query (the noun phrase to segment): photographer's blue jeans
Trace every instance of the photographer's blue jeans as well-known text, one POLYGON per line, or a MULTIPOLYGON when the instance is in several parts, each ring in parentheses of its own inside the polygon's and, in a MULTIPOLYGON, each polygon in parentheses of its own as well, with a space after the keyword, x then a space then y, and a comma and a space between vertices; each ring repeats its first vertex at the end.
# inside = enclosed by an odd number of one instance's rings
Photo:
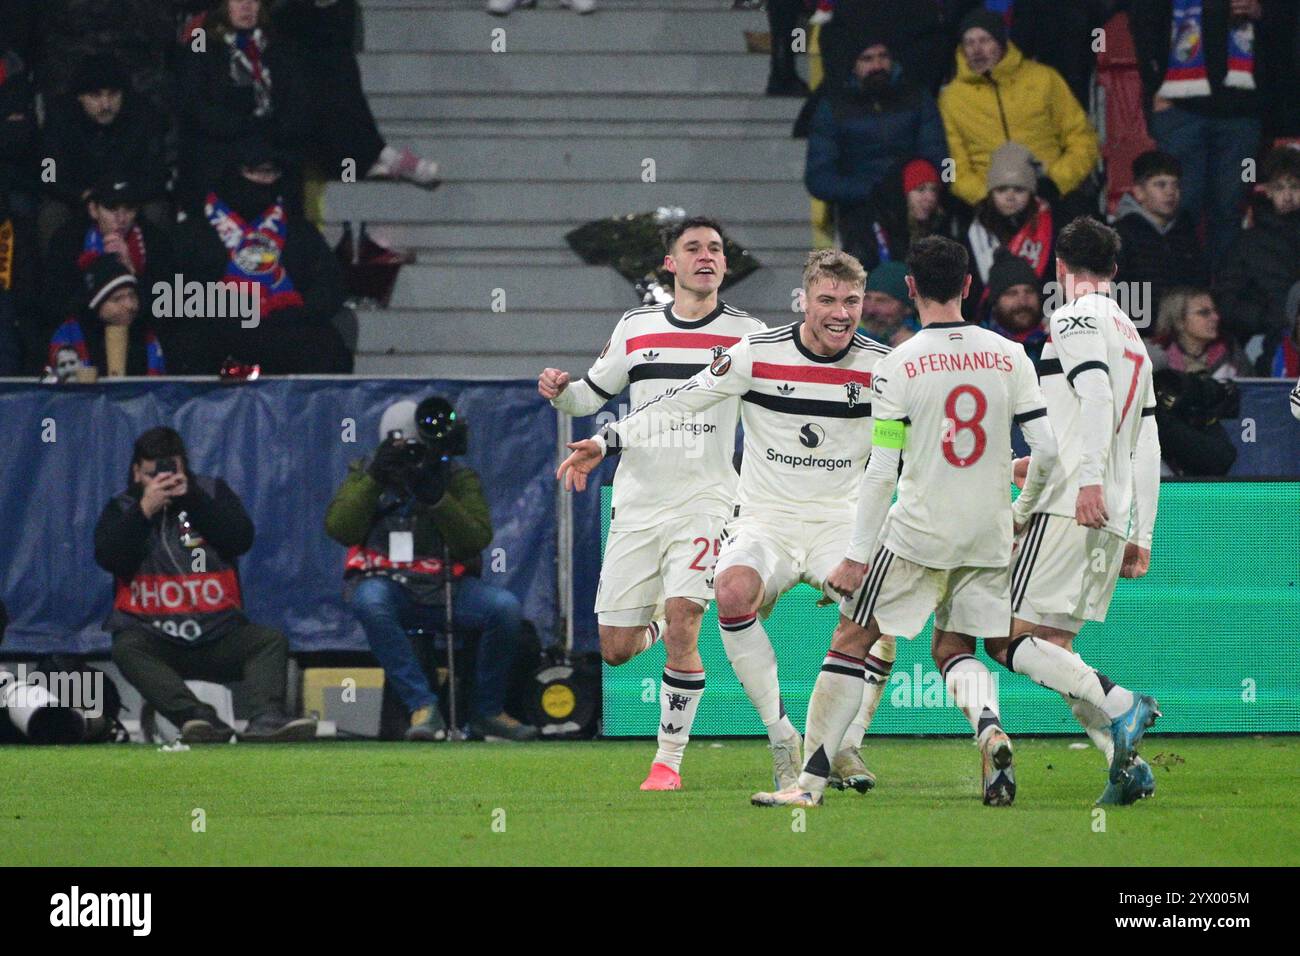
POLYGON ((1182 164, 1181 191, 1181 208, 1187 211, 1195 224, 1204 212, 1207 222, 1207 246, 1212 263, 1217 266, 1240 231, 1242 203, 1248 189, 1243 177, 1243 160, 1257 155, 1261 129, 1260 119, 1250 117, 1217 118, 1204 116, 1174 106, 1152 114, 1148 130, 1161 149, 1175 156, 1182 164))
MULTIPOLYGON (((443 631, 443 608, 417 605, 402 586, 385 577, 368 577, 357 584, 350 602, 363 627, 373 651, 402 702, 410 710, 436 705, 438 700, 421 667, 406 629, 419 624, 439 632, 443 631)), ((522 613, 518 599, 507 590, 474 578, 465 578, 455 584, 453 591, 453 627, 458 630, 471 630, 479 633, 470 716, 484 719, 498 715, 503 711, 508 680, 517 650, 522 613)))

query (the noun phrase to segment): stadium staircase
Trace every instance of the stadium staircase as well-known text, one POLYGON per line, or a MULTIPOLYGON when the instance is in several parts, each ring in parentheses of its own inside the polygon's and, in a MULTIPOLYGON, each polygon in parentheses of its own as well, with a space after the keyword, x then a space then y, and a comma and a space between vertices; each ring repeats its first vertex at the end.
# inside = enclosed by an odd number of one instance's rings
POLYGON ((580 372, 603 344, 617 315, 640 303, 631 285, 610 267, 585 265, 563 240, 565 232, 590 220, 673 205, 718 217, 765 266, 728 290, 725 299, 773 324, 791 320, 790 304, 810 238, 807 196, 802 187, 804 144, 789 137, 800 100, 763 96, 768 57, 745 51, 744 31, 766 31, 762 12, 730 10, 730 0, 603 0, 598 13, 579 17, 550 0, 502 19, 487 15, 480 0, 362 0, 364 39, 360 61, 364 85, 386 138, 439 160, 446 182, 434 193, 401 183, 330 184, 324 201, 328 238, 337 239, 343 221, 366 222, 373 237, 394 248, 415 252, 416 263, 403 268, 389 308, 361 312, 357 372, 372 375, 532 377, 544 363, 580 372), (642 182, 643 159, 654 159, 656 182, 642 182), (504 311, 494 311, 494 294, 504 289, 504 311), (505 52, 492 52, 495 30, 504 41, 505 52))

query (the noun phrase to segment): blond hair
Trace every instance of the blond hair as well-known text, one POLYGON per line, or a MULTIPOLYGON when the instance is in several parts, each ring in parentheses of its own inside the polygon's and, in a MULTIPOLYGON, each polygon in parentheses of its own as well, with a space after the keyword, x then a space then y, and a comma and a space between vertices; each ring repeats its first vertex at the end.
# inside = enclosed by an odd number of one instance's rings
POLYGON ((1211 296, 1210 290, 1191 287, 1176 287, 1166 290, 1161 298, 1157 316, 1155 338, 1163 342, 1174 341, 1183 327, 1192 300, 1202 296, 1211 296))
POLYGON ((812 283, 819 278, 828 278, 837 283, 843 282, 865 288, 867 273, 857 258, 843 251, 832 249, 821 249, 810 252, 807 257, 803 276, 803 289, 810 292, 812 283))

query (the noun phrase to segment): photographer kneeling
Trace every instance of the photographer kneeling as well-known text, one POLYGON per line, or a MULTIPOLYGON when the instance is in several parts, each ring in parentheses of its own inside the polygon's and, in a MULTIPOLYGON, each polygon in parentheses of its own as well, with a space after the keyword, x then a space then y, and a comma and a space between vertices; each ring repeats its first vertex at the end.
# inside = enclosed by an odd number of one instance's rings
POLYGON ((445 624, 443 561, 445 547, 450 556, 453 576, 452 627, 479 632, 471 705, 470 733, 474 737, 528 740, 537 737, 536 728, 520 723, 503 711, 507 684, 518 645, 521 616, 520 602, 507 590, 482 582, 480 552, 490 544, 493 535, 489 510, 476 472, 451 458, 466 453, 467 427, 447 400, 434 396, 417 404, 410 400, 396 402, 385 411, 380 426, 381 442, 371 462, 355 463, 325 515, 328 536, 349 548, 345 569, 350 604, 361 622, 373 651, 410 715, 409 740, 444 740, 448 731, 436 695, 419 663, 406 629, 419 621, 442 631, 445 624))
POLYGON ((280 631, 251 623, 244 614, 236 560, 253 546, 254 528, 238 497, 222 479, 196 475, 189 471, 185 445, 176 430, 159 426, 144 432, 135 442, 127 489, 106 503, 95 530, 95 561, 115 576, 114 604, 104 628, 112 633, 112 659, 124 676, 158 712, 180 728, 183 743, 227 743, 236 732, 218 718, 215 709, 197 699, 184 680, 244 681, 251 718, 242 740, 282 741, 314 739, 317 721, 309 718, 290 719, 284 712, 289 642, 280 631))

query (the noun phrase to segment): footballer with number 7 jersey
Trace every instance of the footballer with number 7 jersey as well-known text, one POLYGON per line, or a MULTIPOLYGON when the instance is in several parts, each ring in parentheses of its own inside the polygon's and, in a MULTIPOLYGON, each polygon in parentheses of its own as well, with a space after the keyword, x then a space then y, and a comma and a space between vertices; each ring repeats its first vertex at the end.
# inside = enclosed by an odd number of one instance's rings
POLYGON ((961 303, 971 287, 968 255, 963 245, 938 236, 914 242, 908 257, 907 287, 920 315, 922 330, 875 365, 873 380, 873 451, 861 483, 852 539, 827 583, 844 597, 839 622, 809 703, 804 770, 792 787, 752 796, 754 805, 819 806, 831 768, 825 742, 838 742, 860 705, 869 653, 882 632, 911 638, 935 614, 931 650, 950 693, 973 727, 982 753, 984 803, 1008 806, 1015 798, 1011 742, 1001 728, 996 681, 975 655, 976 638, 1005 637, 1011 601, 1009 568, 1015 524, 1026 521, 1056 456, 1056 443, 1034 367, 1020 344, 961 320, 961 303), (1033 453, 1024 492, 1013 507, 1009 493, 1012 469, 1011 430, 1018 423, 1033 453))
POLYGON ((1118 577, 1140 578, 1148 568, 1159 492, 1160 450, 1155 418, 1156 402, 1148 353, 1132 321, 1107 293, 1115 272, 1120 240, 1114 229, 1088 217, 1079 217, 1064 228, 1057 239, 1057 276, 1068 302, 1053 312, 1039 370, 1050 419, 1062 442, 1059 458, 1021 539, 1012 572, 1012 625, 1009 638, 989 643, 987 651, 1009 669, 1061 694, 1109 763, 1109 781, 1098 803, 1131 803, 1154 792, 1155 776, 1135 751, 1140 739, 1160 714, 1155 699, 1129 691, 1087 665, 1072 649, 1072 641, 1087 620, 1104 621, 1118 577))
MULTIPOLYGON (((778 788, 793 783, 801 765, 801 739, 781 703, 776 656, 762 624, 781 594, 803 581, 819 589, 848 546, 858 481, 871 448, 871 372, 889 351, 858 332, 866 273, 854 257, 832 249, 810 253, 803 276, 805 318, 791 325, 745 336, 690 380, 636 408, 589 439, 569 444, 573 451, 556 472, 569 488, 585 489, 587 476, 607 454, 630 453, 659 431, 739 397, 745 438, 738 502, 726 529, 714 576, 723 649, 768 732, 778 788)), ((873 705, 879 701, 892 657, 892 637, 888 661, 876 661, 873 705)), ((863 765, 843 768, 860 792, 874 782, 863 765)), ((845 735, 851 748, 861 742, 845 735)))
MULTIPOLYGON (((706 681, 698 647, 699 622, 713 595, 712 576, 722 529, 733 508, 737 482, 733 459, 739 403, 734 399, 679 422, 653 447, 631 448, 621 461, 614 484, 610 526, 596 600, 602 658, 610 665, 621 665, 663 638, 668 659, 661 680, 658 749, 641 790, 678 790, 681 762, 706 681)), ((717 293, 727 271, 723 236, 717 222, 699 217, 684 220, 666 234, 665 268, 674 275, 674 302, 635 310, 624 314, 590 371, 576 383, 562 370, 547 368, 539 375, 538 391, 562 412, 574 416, 590 415, 628 386, 635 407, 696 373, 743 336, 765 328, 759 320, 720 301, 717 293)))

